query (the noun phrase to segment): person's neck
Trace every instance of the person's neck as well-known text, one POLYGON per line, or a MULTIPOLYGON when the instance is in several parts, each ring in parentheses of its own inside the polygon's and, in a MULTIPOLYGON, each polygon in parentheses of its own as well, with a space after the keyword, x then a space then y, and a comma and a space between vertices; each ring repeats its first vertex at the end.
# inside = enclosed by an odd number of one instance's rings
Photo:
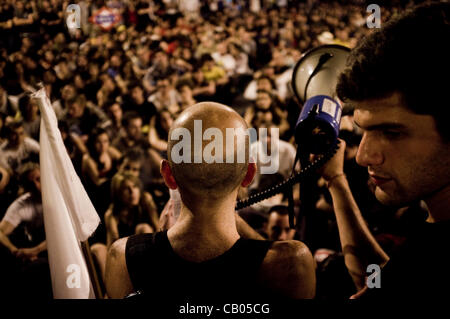
POLYGON ((188 203, 189 207, 182 203, 180 215, 174 226, 168 230, 168 237, 174 250, 182 257, 186 259, 198 261, 209 259, 222 254, 233 246, 240 237, 236 228, 235 211, 235 200, 236 196, 230 196, 223 200, 199 200, 188 203))
POLYGON ((437 222, 450 220, 450 209, 449 211, 450 203, 450 185, 446 185, 446 186, 442 188, 438 191, 425 199, 429 212, 429 216, 427 221, 432 223, 437 222))
POLYGON ((145 100, 143 97, 137 97, 135 101, 137 105, 141 105, 144 104, 145 100))

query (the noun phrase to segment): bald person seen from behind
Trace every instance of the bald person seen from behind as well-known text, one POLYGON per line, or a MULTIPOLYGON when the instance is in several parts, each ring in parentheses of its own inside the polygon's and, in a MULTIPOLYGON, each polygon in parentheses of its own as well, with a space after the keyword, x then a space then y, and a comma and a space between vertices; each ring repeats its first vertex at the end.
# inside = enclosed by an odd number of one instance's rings
POLYGON ((274 298, 298 299, 313 298, 315 294, 315 266, 309 249, 301 242, 292 240, 275 242, 245 238, 237 230, 235 208, 238 189, 250 185, 256 171, 256 165, 248 161, 249 137, 237 138, 247 130, 247 124, 235 111, 225 105, 209 102, 203 102, 190 107, 182 113, 174 123, 169 134, 168 159, 161 162, 161 172, 168 187, 179 190, 182 202, 181 212, 177 221, 169 230, 151 234, 143 234, 120 239, 114 243, 109 252, 106 269, 106 286, 108 295, 112 298, 121 298, 139 290, 144 297, 154 301, 169 299, 173 301, 210 300, 216 301, 233 300, 259 301, 274 298), (208 156, 198 152, 195 138, 205 148, 212 140, 203 140, 203 134, 210 128, 223 134, 223 154, 217 149, 208 156), (234 147, 226 147, 227 128, 235 128, 234 147), (181 138, 179 132, 190 132, 191 139, 181 138), (191 164, 186 160, 180 162, 179 153, 187 158, 191 154, 191 164), (238 161, 238 152, 245 152, 245 161, 238 161), (202 154, 201 163, 193 163, 196 154, 202 154), (177 152, 181 142, 185 143, 183 152, 177 152), (203 128, 197 137, 199 120, 203 128), (216 162, 208 163, 215 155, 216 162), (234 160, 230 163, 229 157, 231 153, 234 160), (222 162, 217 160, 217 156, 222 156, 222 162))

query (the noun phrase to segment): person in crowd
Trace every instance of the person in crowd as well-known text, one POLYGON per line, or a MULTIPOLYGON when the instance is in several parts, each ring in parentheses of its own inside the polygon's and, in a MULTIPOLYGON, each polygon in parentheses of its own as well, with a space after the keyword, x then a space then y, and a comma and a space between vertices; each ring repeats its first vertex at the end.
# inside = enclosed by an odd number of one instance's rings
POLYGON ((82 163, 84 155, 88 153, 88 150, 85 144, 82 140, 77 134, 69 132, 69 126, 67 122, 61 119, 58 123, 58 128, 61 134, 65 147, 75 169, 79 176, 82 176, 81 169, 82 171, 82 163))
POLYGON ((285 133, 289 130, 289 125, 287 121, 287 112, 282 110, 277 104, 275 99, 273 95, 269 92, 264 90, 259 90, 257 93, 257 98, 254 105, 248 108, 245 113, 244 118, 248 124, 248 125, 253 126, 254 120, 262 116, 269 116, 271 122, 279 128, 279 136, 283 137, 285 133))
POLYGON ((112 202, 104 214, 104 221, 106 228, 106 245, 102 243, 96 243, 90 248, 96 259, 100 269, 103 280, 105 280, 105 271, 107 252, 108 248, 117 240, 131 235, 155 232, 158 228, 159 218, 156 206, 151 195, 143 190, 141 180, 134 174, 126 172, 114 176, 113 182, 111 185, 111 192, 112 202))
POLYGON ((34 99, 32 99, 27 95, 25 95, 20 98, 18 103, 25 132, 28 137, 30 137, 36 141, 39 141, 40 129, 40 120, 39 107, 34 99))
POLYGON ((137 112, 140 116, 144 124, 147 125, 152 117, 156 114, 157 110, 155 104, 151 102, 146 98, 144 90, 138 82, 134 82, 130 87, 130 95, 128 99, 124 102, 123 109, 124 113, 131 111, 137 112))
POLYGON ((179 112, 183 111, 187 108, 197 103, 197 102, 193 95, 193 91, 192 84, 188 81, 179 81, 176 86, 176 89, 180 97, 179 106, 179 112))
MULTIPOLYGON (((169 230, 150 235, 136 235, 116 241, 109 252, 106 269, 106 286, 109 297, 122 298, 134 291, 143 290, 145 295, 153 301, 170 299, 178 303, 186 298, 207 297, 214 299, 226 296, 232 291, 235 297, 246 298, 253 298, 263 291, 266 298, 270 292, 273 296, 296 299, 314 297, 315 285, 314 265, 311 254, 305 245, 297 241, 275 242, 256 241, 242 238, 237 231, 234 208, 239 187, 245 187, 251 182, 256 169, 255 164, 248 162, 249 140, 243 141, 229 150, 246 153, 245 163, 208 163, 206 158, 199 164, 178 162, 171 153, 176 142, 169 134, 168 161, 164 160, 161 165, 161 170, 167 185, 172 189, 179 189, 181 197, 181 211, 177 221, 169 230), (287 269, 282 265, 288 262, 292 266, 287 269), (159 274, 158 278, 153 277, 154 272, 159 274)), ((170 131, 180 128, 194 132, 194 120, 202 119, 203 129, 214 127, 224 132, 226 127, 247 129, 245 121, 233 110, 223 105, 209 102, 196 104, 182 113, 170 131)))
POLYGON ((37 259, 39 254, 46 250, 45 234, 44 232, 42 204, 41 200, 40 173, 39 165, 32 162, 27 162, 23 167, 21 173, 21 181, 25 192, 11 204, 1 222, 0 223, 0 241, 3 246, 9 249, 10 252, 18 258, 32 261, 37 259), (23 224, 22 234, 17 234, 16 240, 19 241, 14 244, 9 237, 22 222, 23 224))
POLYGON ((26 162, 21 169, 20 178, 24 193, 15 200, 8 208, 0 223, 0 250, 2 258, 2 273, 8 274, 3 281, 1 294, 8 292, 9 297, 13 296, 32 297, 42 299, 51 297, 51 282, 47 254, 41 194, 40 173, 39 165, 32 162, 26 162))
POLYGON ((138 149, 144 153, 148 160, 143 163, 142 170, 142 174, 144 189, 149 190, 153 187, 162 184, 162 179, 158 167, 162 158, 158 152, 150 144, 148 140, 142 132, 142 120, 137 112, 129 112, 124 115, 123 123, 125 131, 124 135, 120 136, 113 142, 113 146, 117 148, 122 154, 134 148, 138 149))
POLYGON ((425 201, 428 211, 427 219, 411 230, 410 235, 400 250, 392 256, 388 256, 373 237, 363 219, 350 191, 343 169, 345 143, 341 142, 339 150, 332 160, 323 168, 322 175, 327 182, 331 195, 339 229, 341 243, 346 265, 359 292, 355 297, 380 298, 386 301, 396 297, 424 300, 440 300, 447 297, 442 288, 450 283, 446 271, 450 265, 450 256, 448 252, 449 238, 450 164, 449 130, 442 113, 445 106, 445 84, 439 79, 439 74, 447 74, 450 70, 450 65, 445 56, 443 37, 450 37, 450 3, 436 3, 420 6, 391 20, 381 28, 360 42, 350 55, 348 68, 340 76, 337 87, 338 98, 355 106, 354 122, 363 132, 356 159, 359 164, 367 167, 371 179, 375 185, 375 196, 382 204, 400 207, 421 199, 425 201), (367 279, 367 267, 371 263, 381 268, 380 286, 367 279), (419 69, 413 77, 407 70, 418 62, 426 63, 427 67, 419 69), (423 50, 417 50, 413 44, 413 39, 422 38, 423 50))
POLYGON ((286 240, 293 240, 295 235, 295 229, 290 228, 289 221, 289 214, 288 207, 284 205, 277 205, 272 207, 269 211, 266 229, 267 236, 269 240, 283 241, 286 240))
POLYGON ((158 213, 155 204, 151 195, 143 190, 142 185, 138 177, 132 174, 126 172, 117 176, 112 186, 113 200, 112 204, 105 213, 105 221, 107 229, 107 247, 111 246, 117 239, 140 233, 150 233, 158 230, 158 213))
POLYGON ((109 203, 110 183, 112 178, 117 171, 120 160, 122 155, 115 147, 111 146, 110 140, 106 130, 100 127, 98 127, 92 131, 92 132, 87 143, 87 150, 89 151, 84 154, 82 161, 81 171, 85 187, 90 195, 95 207, 101 211, 103 207, 109 203))
MULTIPOLYGON (((283 8, 285 1, 263 2, 257 10, 240 2, 233 4, 215 0, 203 5, 198 18, 189 20, 179 2, 171 1, 167 5, 154 1, 133 1, 122 4, 120 11, 123 19, 108 32, 100 32, 97 26, 88 22, 89 13, 98 9, 98 2, 81 1, 81 27, 70 31, 66 27, 68 1, 52 0, 5 0, 0 6, 0 189, 6 184, 1 196, 0 216, 4 215, 10 203, 20 196, 18 184, 21 166, 28 160, 38 161, 38 144, 34 143, 12 124, 27 115, 19 110, 19 98, 39 89, 42 81, 59 121, 64 142, 77 171, 82 177, 82 158, 87 153, 86 144, 97 126, 107 129, 112 143, 122 154, 140 149, 145 159, 140 162, 140 176, 145 190, 153 196, 159 211, 172 202, 159 170, 160 161, 165 156, 149 138, 150 119, 155 118, 155 127, 162 124, 157 134, 163 143, 169 124, 182 111, 200 101, 212 101, 231 105, 241 115, 254 106, 258 90, 266 90, 272 94, 272 102, 288 113, 289 128, 281 137, 287 141, 292 139, 293 129, 301 107, 286 89, 292 67, 301 54, 318 45, 318 36, 325 31, 332 33, 334 40, 353 48, 359 39, 374 31, 368 28, 359 3, 353 1, 346 3, 329 2, 289 4, 283 8), (173 119, 164 110, 161 121, 156 121, 156 109, 147 99, 157 92, 157 82, 166 79, 176 88, 178 109, 172 111, 173 119), (234 58, 236 68, 226 70, 211 60, 210 55, 219 51, 234 58), (127 114, 131 110, 139 115, 128 126, 127 114), (191 83, 191 89, 174 85, 182 82, 191 83), (123 108, 122 126, 118 106, 123 108), (105 114, 111 107, 110 117, 105 114)), ((276 113, 261 109, 254 112, 250 123, 254 128, 269 127, 266 122, 284 127, 276 113)), ((382 25, 392 16, 397 15, 413 4, 397 1, 383 4, 382 25)), ((373 201, 364 201, 365 193, 354 195, 364 217, 372 216, 373 201)), ((25 130, 34 138, 38 138, 36 108, 32 108, 31 122, 24 118, 25 130)), ((383 219, 367 218, 371 230, 388 228, 383 219)), ((354 174, 345 169, 351 186, 354 181, 363 182, 353 164, 354 174)), ((304 224, 305 230, 318 234, 326 232, 321 226, 304 224)), ((139 166, 132 158, 120 162, 132 170, 139 166)), ((268 186, 280 176, 272 179, 264 175, 261 184, 268 186)), ((299 234, 313 252, 314 248, 303 234, 299 234)), ((352 146, 346 153, 355 153, 356 146, 352 146)), ((241 199, 247 188, 240 188, 241 199)), ((331 203, 331 196, 327 196, 327 202, 331 203)))
POLYGON ((173 86, 171 82, 168 78, 162 78, 157 80, 156 85, 156 92, 149 97, 149 102, 153 103, 158 111, 160 111, 165 108, 169 109, 172 112, 177 112, 179 108, 178 104, 180 99, 179 94, 173 86))
POLYGON ((106 114, 102 110, 97 107, 91 105, 87 105, 85 96, 81 94, 71 99, 66 102, 66 113, 63 119, 67 121, 69 125, 70 132, 74 132, 80 136, 84 143, 86 143, 89 137, 90 132, 96 127, 99 126, 104 128, 108 127, 111 123, 106 114))
POLYGON ((25 162, 32 160, 37 162, 40 149, 40 147, 38 143, 30 137, 26 136, 23 122, 18 119, 7 124, 5 127, 7 139, 0 147, 0 164, 10 172, 10 174, 17 174, 25 162))
POLYGON ((121 105, 118 101, 111 101, 106 102, 105 107, 106 114, 107 114, 111 121, 111 126, 107 128, 109 129, 107 130, 111 132, 110 136, 114 135, 118 135, 119 136, 125 134, 124 132, 123 123, 123 110, 121 105))
POLYGON ((163 157, 167 158, 167 141, 169 132, 171 127, 174 120, 174 117, 171 112, 167 109, 163 109, 155 115, 152 119, 150 124, 149 137, 149 141, 151 146, 162 154, 163 157))

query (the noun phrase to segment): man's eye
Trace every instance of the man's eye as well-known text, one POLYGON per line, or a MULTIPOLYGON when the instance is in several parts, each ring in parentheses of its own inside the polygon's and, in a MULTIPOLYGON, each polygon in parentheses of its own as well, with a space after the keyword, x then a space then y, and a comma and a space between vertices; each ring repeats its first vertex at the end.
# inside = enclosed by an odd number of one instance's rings
POLYGON ((401 133, 396 131, 383 131, 382 134, 388 138, 392 138, 391 139, 400 137, 401 135, 401 133))

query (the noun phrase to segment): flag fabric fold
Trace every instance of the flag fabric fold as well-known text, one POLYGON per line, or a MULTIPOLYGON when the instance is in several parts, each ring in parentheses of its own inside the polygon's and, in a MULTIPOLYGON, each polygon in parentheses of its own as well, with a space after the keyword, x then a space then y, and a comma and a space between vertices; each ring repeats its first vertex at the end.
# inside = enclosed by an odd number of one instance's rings
POLYGON ((100 221, 99 217, 86 192, 74 168, 63 142, 57 123, 56 116, 43 88, 32 95, 37 100, 41 113, 40 140, 40 160, 42 199, 47 246, 54 299, 79 299, 94 298, 94 292, 89 276, 87 265, 83 256, 80 242, 87 240, 97 228, 100 221))

